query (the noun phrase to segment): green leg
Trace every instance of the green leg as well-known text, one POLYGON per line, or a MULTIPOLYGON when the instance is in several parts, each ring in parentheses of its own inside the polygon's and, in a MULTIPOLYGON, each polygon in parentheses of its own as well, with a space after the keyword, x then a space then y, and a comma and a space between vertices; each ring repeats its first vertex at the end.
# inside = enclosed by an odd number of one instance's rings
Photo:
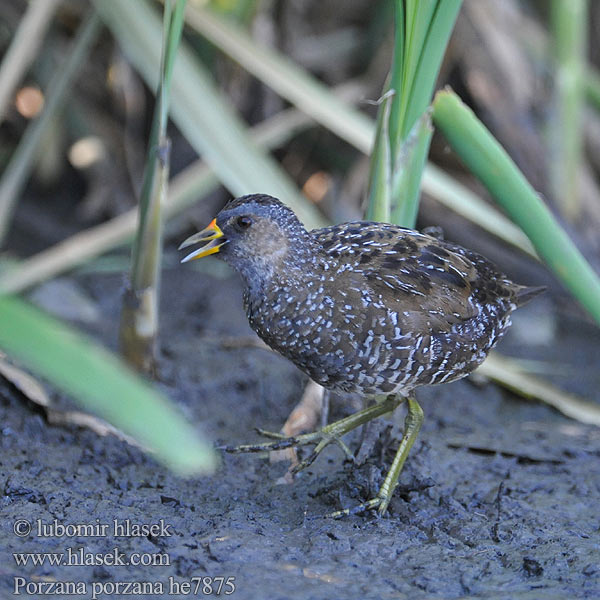
POLYGON ((252 452, 259 452, 277 450, 314 443, 316 446, 312 453, 304 460, 294 467, 293 472, 295 473, 312 464, 320 452, 331 443, 337 443, 347 455, 352 456, 349 450, 340 438, 357 427, 371 420, 394 410, 405 398, 394 396, 387 396, 384 400, 366 408, 345 418, 328 425, 316 432, 292 437, 285 437, 280 434, 259 430, 262 435, 277 439, 275 441, 262 444, 221 447, 224 451, 233 453, 252 452))
POLYGON ((377 508, 380 515, 383 515, 387 509, 397 484, 398 480, 400 474, 409 452, 412 447, 421 427, 424 417, 423 411, 414 397, 408 397, 408 412, 405 421, 405 428, 402 440, 395 456, 393 462, 379 491, 376 497, 352 509, 348 509, 335 512, 330 516, 335 517, 341 517, 346 515, 359 513, 368 510, 377 508))

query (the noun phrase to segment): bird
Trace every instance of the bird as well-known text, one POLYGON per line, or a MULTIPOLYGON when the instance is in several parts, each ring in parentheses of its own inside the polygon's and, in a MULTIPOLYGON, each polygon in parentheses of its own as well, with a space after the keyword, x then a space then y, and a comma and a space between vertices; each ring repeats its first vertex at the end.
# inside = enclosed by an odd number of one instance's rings
POLYGON ((184 240, 179 249, 203 244, 182 259, 182 263, 215 254, 239 273, 244 284, 243 303, 250 326, 267 345, 285 357, 327 390, 358 394, 369 403, 366 408, 311 433, 290 437, 259 430, 270 442, 225 448, 233 452, 254 452, 314 444, 312 453, 292 469, 294 473, 311 464, 325 447, 334 442, 350 454, 341 437, 370 420, 395 410, 402 402, 408 404, 404 430, 396 455, 376 496, 355 507, 333 512, 336 517, 371 510, 386 513, 404 464, 425 416, 415 397, 416 387, 446 383, 463 378, 479 366, 510 326, 510 313, 542 292, 544 288, 514 284, 487 259, 473 251, 422 232, 383 222, 355 221, 308 231, 289 207, 278 199, 262 193, 237 197, 226 204, 206 228, 184 240))

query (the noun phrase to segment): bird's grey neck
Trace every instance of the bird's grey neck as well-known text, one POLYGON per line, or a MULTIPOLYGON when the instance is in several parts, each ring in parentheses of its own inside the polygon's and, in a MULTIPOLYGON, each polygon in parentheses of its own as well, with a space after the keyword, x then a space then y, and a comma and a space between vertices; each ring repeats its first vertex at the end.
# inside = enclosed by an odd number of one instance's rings
POLYGON ((312 244, 305 241, 297 244, 291 239, 288 248, 279 256, 257 256, 234 265, 244 281, 246 288, 246 293, 252 298, 262 297, 266 292, 275 288, 287 286, 303 286, 307 276, 311 274, 317 267, 317 254, 313 251, 312 244))

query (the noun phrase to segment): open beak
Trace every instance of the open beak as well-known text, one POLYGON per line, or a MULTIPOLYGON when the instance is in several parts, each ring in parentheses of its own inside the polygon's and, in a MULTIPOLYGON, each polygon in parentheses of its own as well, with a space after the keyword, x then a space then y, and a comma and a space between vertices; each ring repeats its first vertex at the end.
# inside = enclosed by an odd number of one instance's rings
POLYGON ((215 217, 205 229, 189 237, 179 246, 179 250, 183 249, 201 242, 208 242, 207 244, 184 257, 181 261, 183 263, 201 258, 219 252, 220 247, 227 242, 227 238, 220 241, 218 240, 225 237, 220 228, 217 226, 215 217))

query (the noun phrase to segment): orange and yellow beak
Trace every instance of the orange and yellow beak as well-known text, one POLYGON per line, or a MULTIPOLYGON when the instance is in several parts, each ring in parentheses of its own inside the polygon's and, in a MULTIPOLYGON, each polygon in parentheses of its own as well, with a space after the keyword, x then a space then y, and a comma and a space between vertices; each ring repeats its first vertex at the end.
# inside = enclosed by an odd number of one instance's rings
POLYGON ((219 238, 223 238, 224 234, 218 226, 215 217, 205 229, 187 238, 179 247, 180 250, 201 242, 209 242, 203 246, 185 257, 180 261, 183 263, 201 258, 219 252, 220 247, 228 241, 225 239, 219 242, 219 238))

